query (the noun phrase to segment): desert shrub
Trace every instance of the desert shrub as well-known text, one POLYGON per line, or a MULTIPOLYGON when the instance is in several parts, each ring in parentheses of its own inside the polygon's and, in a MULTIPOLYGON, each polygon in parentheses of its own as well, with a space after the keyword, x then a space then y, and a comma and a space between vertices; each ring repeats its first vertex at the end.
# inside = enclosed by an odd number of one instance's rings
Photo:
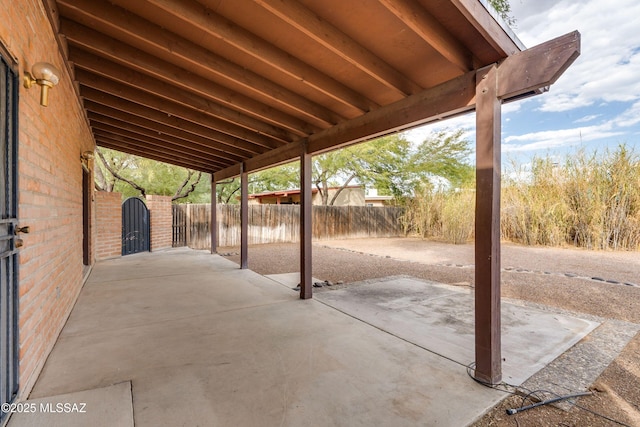
POLYGON ((475 192, 472 188, 454 190, 450 189, 427 187, 418 192, 413 199, 408 200, 402 219, 406 233, 420 236, 439 239, 449 242, 458 244, 467 242, 473 235, 474 222, 475 192))
MULTIPOLYGON (((528 171, 516 166, 513 172, 503 178, 501 214, 501 231, 503 239, 529 245, 570 245, 592 249, 640 250, 640 158, 624 144, 615 149, 587 155, 583 150, 568 156, 562 161, 554 161, 550 156, 534 158, 528 171)), ((407 201, 403 222, 406 232, 424 237, 438 238, 453 243, 462 243, 473 237, 475 194, 473 188, 459 189, 436 189, 429 187, 417 193, 415 197, 407 201)))

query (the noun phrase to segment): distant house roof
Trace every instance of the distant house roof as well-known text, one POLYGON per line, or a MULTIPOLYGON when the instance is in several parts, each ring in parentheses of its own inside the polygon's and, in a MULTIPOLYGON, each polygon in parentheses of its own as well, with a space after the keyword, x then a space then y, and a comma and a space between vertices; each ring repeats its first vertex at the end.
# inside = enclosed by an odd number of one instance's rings
MULTIPOLYGON (((249 199, 263 198, 272 197, 287 197, 300 194, 300 189, 290 189, 286 190, 281 190, 264 192, 260 193, 250 194, 248 196, 249 199)), ((353 185, 351 186, 346 186, 345 188, 351 189, 358 188, 362 187, 358 185, 353 185)), ((337 190, 342 187, 334 187, 336 186, 327 188, 330 190, 337 190)), ((319 189, 315 188, 312 188, 312 193, 317 193, 319 189)))

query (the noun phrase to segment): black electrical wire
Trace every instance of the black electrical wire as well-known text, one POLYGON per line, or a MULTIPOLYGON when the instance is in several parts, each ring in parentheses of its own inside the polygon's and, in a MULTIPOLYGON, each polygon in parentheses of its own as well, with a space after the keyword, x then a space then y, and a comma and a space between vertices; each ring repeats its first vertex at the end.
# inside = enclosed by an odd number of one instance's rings
MULTIPOLYGON (((533 395, 537 393, 548 393, 557 397, 543 403, 546 404, 584 395, 593 394, 588 392, 584 394, 579 394, 566 396, 562 396, 556 393, 546 390, 538 390, 532 391, 522 386, 517 386, 509 384, 503 381, 495 384, 480 380, 471 374, 471 370, 475 368, 475 362, 471 362, 466 368, 468 376, 476 382, 486 387, 499 391, 513 395, 518 395, 523 393, 519 390, 522 390, 528 393, 523 396, 523 403, 533 395), (509 390, 509 388, 515 390, 513 391, 509 390)), ((629 425, 587 408, 569 400, 568 403, 582 410, 624 427, 633 427, 629 425)), ((512 413, 507 409, 507 414, 513 415, 526 409, 521 408, 512 413)), ((543 402, 538 402, 538 404, 530 405, 528 409, 538 406, 542 406, 543 402)))
MULTIPOLYGON (((583 396, 592 395, 592 392, 582 392, 580 393, 575 393, 575 394, 559 396, 551 399, 544 400, 525 406, 521 406, 518 408, 511 408, 506 410, 507 415, 514 415, 521 412, 537 407, 542 406, 564 400, 583 396)), ((523 401, 524 404, 524 398, 523 401)))

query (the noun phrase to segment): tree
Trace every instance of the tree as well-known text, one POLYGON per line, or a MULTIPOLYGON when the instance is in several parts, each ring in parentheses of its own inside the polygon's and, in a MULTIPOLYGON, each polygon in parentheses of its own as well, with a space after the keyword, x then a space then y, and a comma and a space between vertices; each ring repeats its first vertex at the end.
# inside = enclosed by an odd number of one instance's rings
POLYGON ((369 185, 382 190, 390 190, 394 193, 393 180, 403 173, 410 154, 410 142, 400 135, 396 134, 327 153, 316 156, 313 161, 313 172, 312 179, 321 197, 323 205, 332 205, 343 190, 354 181, 364 185, 369 185), (329 187, 339 186, 331 199, 329 199, 329 187))
POLYGON ((172 196, 172 201, 206 202, 210 201, 210 183, 208 179, 203 179, 203 173, 172 165, 103 148, 96 148, 97 158, 95 172, 95 187, 100 191, 114 191, 122 193, 126 197, 151 194, 165 195, 172 196))
MULTIPOLYGON (((449 186, 460 187, 473 180, 474 167, 468 162, 471 151, 469 142, 463 138, 465 132, 460 131, 443 131, 430 135, 421 143, 415 146, 400 134, 385 137, 315 156, 312 162, 312 180, 324 205, 332 205, 340 194, 349 184, 356 183, 376 188, 381 194, 393 195, 398 198, 411 195, 419 188, 445 181, 449 186), (330 198, 330 187, 338 187, 330 198)), ((299 188, 299 161, 255 173, 250 175, 248 186, 250 193, 299 188)), ((218 185, 217 192, 217 202, 222 203, 237 203, 237 197, 241 185, 237 178, 218 185)))
POLYGON ((516 21, 510 14, 511 10, 511 6, 510 5, 509 0, 489 0, 489 2, 498 13, 503 20, 510 26, 515 25, 516 21))

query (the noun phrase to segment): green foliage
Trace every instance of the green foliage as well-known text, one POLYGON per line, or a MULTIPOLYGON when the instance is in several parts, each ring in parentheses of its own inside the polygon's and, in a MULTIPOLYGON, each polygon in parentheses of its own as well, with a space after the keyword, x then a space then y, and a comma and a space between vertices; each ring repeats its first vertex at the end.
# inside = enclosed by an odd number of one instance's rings
POLYGON ((497 11, 500 16, 508 25, 513 26, 515 25, 516 21, 510 14, 511 10, 511 6, 510 5, 509 0, 489 0, 489 4, 497 11))
MULTIPOLYGON (((140 196, 143 189, 146 194, 152 194, 170 196, 175 196, 177 191, 182 187, 185 180, 189 177, 188 183, 183 188, 188 189, 196 181, 198 173, 191 172, 184 168, 108 149, 98 148, 108 165, 104 164, 98 155, 95 162, 96 168, 96 186, 99 190, 120 192, 125 197, 140 196)), ((179 203, 205 203, 210 202, 210 175, 204 173, 193 191, 186 197, 175 201, 179 203)))
MULTIPOLYGON (((319 190, 324 204, 328 205, 333 204, 328 192, 329 187, 343 187, 356 183, 377 189, 381 195, 391 195, 400 198, 412 195, 416 190, 443 180, 455 187, 466 185, 474 176, 474 167, 467 162, 471 151, 469 142, 463 138, 463 131, 443 131, 431 135, 416 146, 399 134, 384 137, 315 156, 312 162, 312 181, 319 190)), ((294 162, 251 174, 249 178, 249 192, 254 193, 299 188, 299 162, 294 162)), ((240 184, 238 178, 217 185, 217 199, 219 203, 237 203, 240 184)))

